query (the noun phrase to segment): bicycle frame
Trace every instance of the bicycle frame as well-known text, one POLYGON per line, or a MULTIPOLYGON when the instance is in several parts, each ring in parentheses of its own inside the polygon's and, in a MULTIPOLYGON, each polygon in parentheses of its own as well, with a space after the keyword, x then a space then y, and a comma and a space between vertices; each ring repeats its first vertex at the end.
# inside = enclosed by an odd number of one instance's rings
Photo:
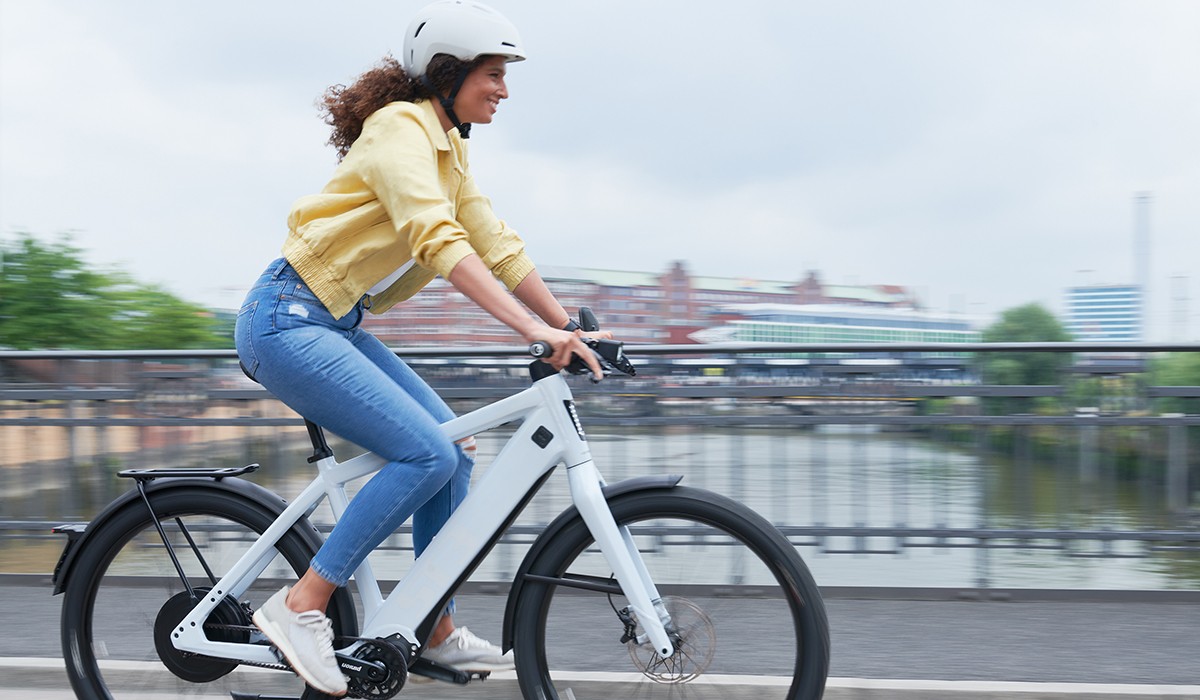
MULTIPOLYGON (((560 463, 566 465, 571 498, 598 545, 650 641, 661 656, 668 657, 675 651, 666 631, 669 617, 628 530, 616 524, 601 490, 605 483, 592 460, 585 434, 576 416, 570 388, 561 373, 538 380, 523 391, 442 424, 446 436, 455 441, 519 419, 521 423, 486 472, 392 592, 385 599, 368 562, 364 561, 353 574, 366 613, 361 637, 374 638, 398 634, 415 647, 420 643, 416 629, 521 507, 537 484, 560 463)), ((376 472, 387 463, 381 457, 368 452, 338 464, 332 456, 317 461, 318 475, 297 497, 179 625, 172 641, 179 650, 234 660, 269 664, 278 662, 269 646, 215 641, 206 638, 202 624, 226 595, 238 600, 272 560, 274 543, 324 498, 328 498, 336 521, 342 516, 349 502, 345 487, 348 482, 376 472)))

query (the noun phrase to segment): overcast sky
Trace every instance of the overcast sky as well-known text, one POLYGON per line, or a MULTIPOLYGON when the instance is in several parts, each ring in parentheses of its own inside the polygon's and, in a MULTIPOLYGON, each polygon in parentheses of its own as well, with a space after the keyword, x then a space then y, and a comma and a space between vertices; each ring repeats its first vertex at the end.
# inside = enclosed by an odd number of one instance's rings
MULTIPOLYGON (((1151 307, 1155 340, 1196 339, 1200 331, 1200 3, 1193 0, 852 0, 547 2, 543 0, 493 1, 521 30, 530 60, 509 68, 509 101, 470 138, 472 168, 499 215, 521 232, 535 261, 545 265, 660 271, 678 258, 697 274, 792 281, 815 269, 830 283, 909 285, 934 309, 983 316, 1033 300, 1059 311, 1065 286, 1134 281, 1135 194, 1151 192, 1151 307)), ((292 201, 323 186, 336 161, 313 103, 328 85, 350 81, 386 53, 400 53, 404 28, 422 1, 298 1, 0 0, 0 235, 70 233, 95 264, 116 266, 198 303, 235 309, 258 272, 278 254, 292 201)))

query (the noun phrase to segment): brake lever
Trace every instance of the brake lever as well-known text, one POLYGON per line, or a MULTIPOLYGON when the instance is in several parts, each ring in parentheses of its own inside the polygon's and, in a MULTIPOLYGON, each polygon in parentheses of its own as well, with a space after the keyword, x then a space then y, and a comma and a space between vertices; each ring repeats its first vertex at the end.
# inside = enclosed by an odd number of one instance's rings
MULTIPOLYGON (((636 371, 633 365, 623 353, 623 342, 605 339, 591 338, 583 338, 584 342, 589 346, 600 361, 601 368, 604 374, 611 374, 613 370, 629 376, 636 376, 636 371)), ((586 363, 581 358, 575 357, 570 365, 572 369, 578 367, 579 371, 574 372, 580 374, 587 371, 586 363)))
MULTIPOLYGON (((575 353, 565 369, 569 374, 580 375, 587 374, 593 383, 597 383, 601 380, 596 379, 583 357, 575 353)), ((601 371, 602 376, 606 376, 611 373, 606 365, 604 357, 597 352, 594 345, 589 338, 583 338, 584 341, 589 347, 597 358, 601 371)))
POLYGON ((588 343, 597 354, 617 371, 630 376, 636 376, 636 370, 623 352, 623 342, 603 339, 588 339, 596 341, 588 343))

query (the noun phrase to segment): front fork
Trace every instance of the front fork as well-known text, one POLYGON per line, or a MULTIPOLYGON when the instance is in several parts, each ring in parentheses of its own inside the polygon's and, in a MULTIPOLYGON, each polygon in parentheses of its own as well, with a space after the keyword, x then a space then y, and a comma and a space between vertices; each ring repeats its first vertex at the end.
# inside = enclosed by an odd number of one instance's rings
POLYGON ((644 634, 660 657, 669 658, 674 652, 674 646, 666 630, 670 621, 669 615, 628 528, 617 524, 602 492, 603 482, 591 459, 568 468, 568 477, 573 501, 603 554, 643 629, 644 634))

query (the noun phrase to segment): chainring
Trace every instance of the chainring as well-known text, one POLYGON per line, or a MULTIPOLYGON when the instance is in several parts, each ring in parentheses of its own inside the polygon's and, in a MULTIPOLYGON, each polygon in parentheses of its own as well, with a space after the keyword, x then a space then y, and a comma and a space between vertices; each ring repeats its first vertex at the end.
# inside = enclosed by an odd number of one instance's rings
POLYGON ((348 694, 353 697, 385 700, 394 697, 405 685, 408 675, 408 662, 405 654, 399 649, 385 639, 365 640, 352 654, 354 658, 382 664, 388 671, 387 675, 382 679, 375 681, 352 677, 348 679, 348 694))
MULTIPOLYGON (((689 682, 705 672, 712 661, 716 648, 716 634, 711 619, 699 606, 684 597, 664 596, 662 600, 671 618, 671 623, 667 630, 674 647, 674 653, 668 658, 660 657, 649 642, 639 643, 635 640, 627 642, 630 656, 637 670, 656 683, 677 684, 689 682)), ((638 634, 643 635, 645 630, 637 629, 638 634)))

